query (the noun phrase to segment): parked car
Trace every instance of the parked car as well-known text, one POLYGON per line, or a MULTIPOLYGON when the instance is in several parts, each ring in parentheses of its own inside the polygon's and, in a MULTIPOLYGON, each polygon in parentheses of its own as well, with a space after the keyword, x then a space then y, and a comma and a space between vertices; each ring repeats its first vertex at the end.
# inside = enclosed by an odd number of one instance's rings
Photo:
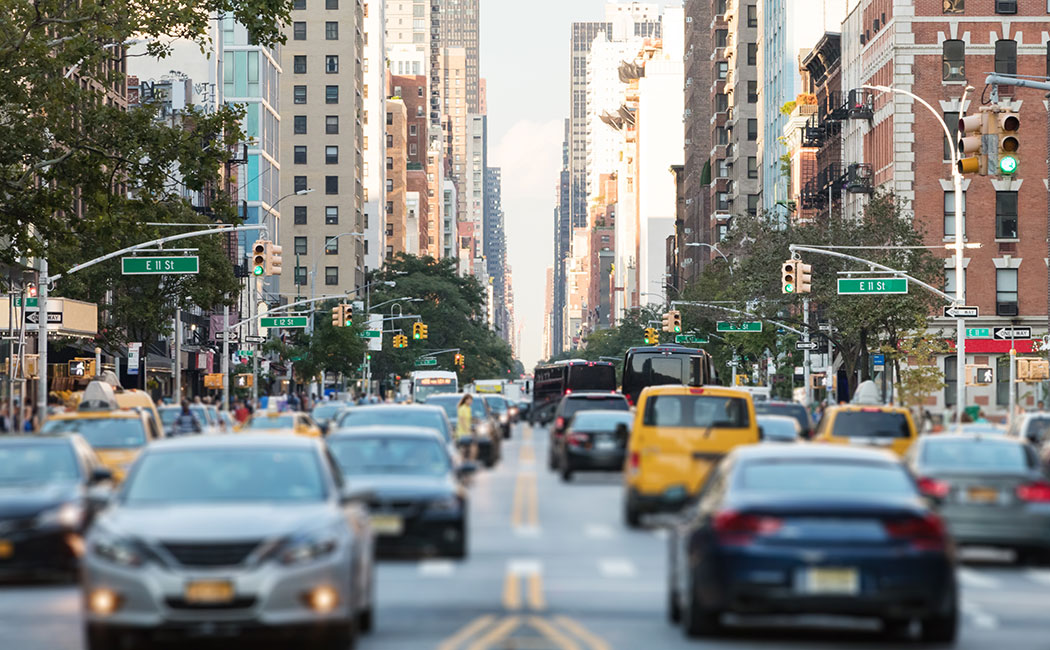
POLYGON ((610 410, 585 410, 576 413, 569 422, 559 448, 556 452, 562 480, 567 482, 572 480, 574 473, 578 471, 622 471, 626 456, 627 445, 633 420, 633 414, 628 411, 610 410))

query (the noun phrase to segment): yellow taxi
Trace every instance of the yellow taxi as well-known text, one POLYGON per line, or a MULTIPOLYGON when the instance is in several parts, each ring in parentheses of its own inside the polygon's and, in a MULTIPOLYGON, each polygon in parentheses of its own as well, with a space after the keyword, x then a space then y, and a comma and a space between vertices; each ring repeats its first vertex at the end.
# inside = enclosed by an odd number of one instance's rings
POLYGON ((909 410, 905 408, 880 405, 863 405, 852 404, 828 407, 815 431, 813 441, 817 442, 873 446, 888 449, 903 457, 919 435, 909 410))
POLYGON ((255 414, 252 418, 240 431, 244 432, 265 433, 290 433, 303 436, 321 438, 322 434, 321 429, 308 414, 301 412, 265 412, 255 414))
POLYGON ((78 434, 88 442, 104 466, 111 470, 115 481, 122 481, 131 465, 145 446, 151 441, 162 436, 154 427, 151 416, 143 410, 81 410, 51 415, 43 426, 42 432, 46 434, 78 434))
POLYGON ((745 391, 721 387, 669 386, 646 387, 639 396, 634 423, 628 446, 625 473, 625 520, 629 527, 637 527, 643 514, 677 509, 696 497, 708 474, 721 458, 736 446, 757 443, 760 437, 751 395, 745 391))

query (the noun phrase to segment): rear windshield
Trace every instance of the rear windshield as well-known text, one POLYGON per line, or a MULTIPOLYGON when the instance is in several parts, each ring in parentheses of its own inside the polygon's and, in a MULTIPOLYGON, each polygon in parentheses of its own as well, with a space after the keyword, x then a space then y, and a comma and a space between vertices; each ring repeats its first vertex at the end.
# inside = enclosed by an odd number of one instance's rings
POLYGON ((659 353, 637 353, 632 357, 630 368, 632 384, 643 386, 674 384, 686 384, 691 372, 691 362, 690 357, 679 355, 666 355, 659 353))
POLYGON ((768 492, 774 492, 780 495, 816 495, 832 497, 843 495, 887 495, 906 496, 915 494, 915 488, 902 467, 887 463, 865 463, 834 461, 824 461, 816 459, 748 461, 741 468, 737 487, 742 490, 768 492))
POLYGON ((924 446, 921 459, 924 469, 943 470, 949 471, 958 470, 982 472, 1016 471, 1023 472, 1029 468, 1029 461, 1023 445, 1007 441, 935 439, 929 439, 924 446))
POLYGON ((646 403, 643 423, 648 426, 667 427, 699 427, 746 428, 750 426, 747 400, 742 398, 710 395, 657 395, 649 398, 646 403))
POLYGON ((567 388, 573 390, 616 390, 616 379, 615 368, 610 365, 578 365, 574 364, 569 367, 569 375, 567 388))
POLYGON ((579 430, 600 431, 615 431, 618 425, 626 424, 629 428, 633 420, 633 415, 628 411, 621 412, 617 411, 597 410, 580 412, 572 419, 572 427, 579 430))
POLYGON ((497 413, 502 413, 507 411, 508 407, 507 402, 502 398, 490 396, 484 397, 491 410, 497 413))
POLYGON ((592 397, 574 397, 566 399, 562 407, 562 415, 567 418, 580 411, 595 410, 611 410, 628 411, 629 407, 625 398, 619 395, 608 395, 610 396, 592 397))
POLYGON ((1027 438, 1034 441, 1041 442, 1048 440, 1048 434, 1050 434, 1050 418, 1034 418, 1029 420, 1025 434, 1027 438))
POLYGON ((754 404, 756 414, 765 414, 785 416, 795 418, 804 429, 810 427, 810 422, 806 408, 800 404, 771 403, 764 401, 756 401, 754 404))
POLYGON ((911 438, 907 417, 901 413, 874 411, 841 411, 834 419, 832 434, 835 437, 901 438, 911 438))
POLYGON ((51 420, 44 424, 43 433, 79 433, 94 449, 138 448, 147 444, 146 435, 142 422, 136 418, 83 418, 85 419, 51 420))

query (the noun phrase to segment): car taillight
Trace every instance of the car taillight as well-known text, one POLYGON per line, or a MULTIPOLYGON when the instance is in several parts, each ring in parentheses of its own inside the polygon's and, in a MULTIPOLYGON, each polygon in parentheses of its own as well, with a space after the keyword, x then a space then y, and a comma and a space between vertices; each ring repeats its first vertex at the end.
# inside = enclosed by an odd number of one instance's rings
POLYGON ((640 467, 640 456, 639 452, 631 452, 629 456, 629 469, 637 471, 640 467))
POLYGON ((1046 503, 1050 502, 1050 483, 1040 481, 1023 485, 1016 487, 1016 493, 1018 498, 1023 501, 1030 502, 1046 503))
POLYGON ((921 517, 911 517, 888 520, 883 523, 884 528, 889 536, 895 539, 908 541, 913 548, 920 550, 944 550, 946 543, 946 535, 943 521, 936 515, 931 513, 921 517))
POLYGON ((633 398, 629 395, 625 395, 625 397, 627 401, 629 406, 631 407, 635 406, 635 402, 633 398))
POLYGON ((782 527, 782 520, 773 517, 741 513, 729 510, 717 513, 714 518, 713 527, 716 534, 723 545, 738 546, 745 545, 751 542, 754 536, 772 534, 782 527))
POLYGON ((584 446, 589 444, 590 440, 589 436, 587 434, 577 433, 571 433, 567 435, 567 441, 569 445, 578 446, 584 446))
POLYGON ((950 484, 944 481, 939 480, 927 477, 920 477, 917 482, 919 490, 923 495, 938 498, 943 498, 947 496, 950 491, 950 484))
POLYGON ((565 425, 566 421, 564 417, 558 417, 557 419, 556 417, 555 425, 556 429, 562 429, 565 425))

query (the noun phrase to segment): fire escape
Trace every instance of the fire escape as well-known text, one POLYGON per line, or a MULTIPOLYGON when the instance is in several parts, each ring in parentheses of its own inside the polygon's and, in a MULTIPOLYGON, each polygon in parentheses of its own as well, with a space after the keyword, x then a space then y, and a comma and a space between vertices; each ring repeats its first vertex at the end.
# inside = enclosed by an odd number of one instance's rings
POLYGON ((873 190, 873 173, 870 163, 853 163, 848 165, 843 162, 842 143, 843 123, 849 120, 873 120, 873 95, 866 90, 851 90, 844 100, 840 91, 830 91, 819 105, 819 111, 801 129, 801 143, 803 147, 817 148, 818 152, 813 162, 804 166, 800 171, 802 178, 808 179, 801 186, 799 201, 801 210, 816 210, 820 216, 825 217, 841 207, 842 192, 870 194, 873 190))

